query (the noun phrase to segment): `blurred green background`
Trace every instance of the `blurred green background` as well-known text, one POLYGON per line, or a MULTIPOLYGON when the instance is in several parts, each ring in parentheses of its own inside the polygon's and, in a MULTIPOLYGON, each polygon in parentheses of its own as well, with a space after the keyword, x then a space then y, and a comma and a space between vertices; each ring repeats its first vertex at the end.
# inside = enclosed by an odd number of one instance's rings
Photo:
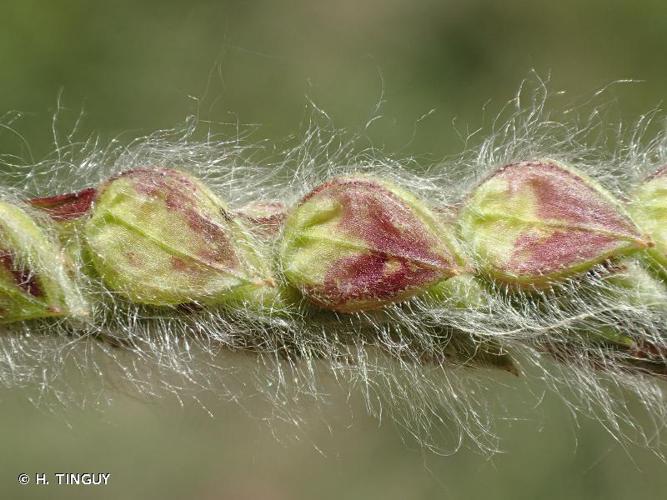
MULTIPOLYGON (((493 115, 513 96, 532 68, 574 98, 585 98, 613 80, 632 78, 643 82, 614 88, 603 99, 614 102, 615 118, 630 120, 662 103, 667 75, 667 7, 664 1, 564 0, 557 2, 412 0, 178 1, 7 0, 0 2, 0 114, 18 110, 23 117, 12 125, 16 131, 0 130, 0 150, 38 159, 52 151, 51 120, 58 101, 72 119, 84 110, 83 132, 123 140, 180 124, 186 115, 196 112, 205 120, 260 125, 251 138, 280 140, 300 128, 308 97, 329 113, 338 127, 361 128, 383 98, 382 116, 369 131, 373 143, 391 152, 433 159, 459 152, 462 144, 452 125, 473 129, 481 123, 483 106, 493 115)), ((0 390, 0 493, 2 498, 41 498, 364 499, 516 498, 664 499, 667 481, 665 464, 640 447, 622 446, 595 423, 583 421, 578 428, 560 403, 550 397, 535 411, 524 407, 536 400, 521 384, 503 396, 510 413, 533 417, 500 424, 504 453, 488 459, 465 448, 452 456, 438 456, 422 450, 392 425, 365 416, 360 402, 333 397, 329 416, 355 414, 347 423, 330 429, 318 422, 280 442, 273 436, 284 431, 249 418, 235 406, 209 401, 216 418, 187 405, 183 408, 174 401, 147 403, 119 395, 107 411, 35 409, 20 391, 0 390), (18 472, 111 471, 111 486, 93 489, 20 487, 15 483, 18 472)))

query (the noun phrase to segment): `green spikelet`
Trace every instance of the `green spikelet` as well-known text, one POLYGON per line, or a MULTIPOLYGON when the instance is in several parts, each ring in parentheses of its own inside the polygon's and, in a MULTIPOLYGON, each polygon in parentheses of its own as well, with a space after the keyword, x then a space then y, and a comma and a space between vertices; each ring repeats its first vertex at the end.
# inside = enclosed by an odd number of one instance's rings
POLYGON ((22 207, 0 200, 0 322, 5 323, 51 317, 68 317, 84 319, 90 315, 89 308, 72 276, 71 264, 65 251, 46 233, 22 207))

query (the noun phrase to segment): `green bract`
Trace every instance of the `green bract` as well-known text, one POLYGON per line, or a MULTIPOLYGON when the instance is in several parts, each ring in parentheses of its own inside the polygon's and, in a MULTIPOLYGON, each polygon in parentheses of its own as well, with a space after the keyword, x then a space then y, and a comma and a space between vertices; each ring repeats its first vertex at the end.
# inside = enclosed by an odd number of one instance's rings
POLYGON ((413 195, 387 182, 360 176, 335 178, 319 186, 302 199, 287 217, 280 248, 280 260, 285 277, 309 299, 323 308, 345 312, 375 309, 389 303, 402 300, 424 291, 439 281, 460 273, 465 264, 454 240, 435 214, 413 195))
POLYGON ((70 269, 64 252, 28 214, 25 210, 16 205, 0 201, 0 323, 4 323, 49 317, 64 316, 83 318, 89 315, 88 307, 79 290, 76 283, 68 273, 70 269))
POLYGON ((90 217, 85 226, 85 236, 95 268, 107 286, 136 303, 155 305, 174 305, 188 303, 218 304, 231 302, 264 303, 274 299, 274 287, 268 269, 254 248, 252 239, 242 225, 229 215, 228 209, 216 195, 197 179, 181 171, 163 168, 143 168, 126 172, 100 186, 90 217))
POLYGON ((655 243, 654 247, 649 249, 648 253, 654 263, 658 265, 663 274, 666 274, 667 266, 667 166, 659 171, 636 189, 630 206, 630 210, 638 224, 649 234, 655 243))
POLYGON ((46 197, 34 198, 27 200, 30 205, 48 216, 70 261, 85 273, 87 265, 84 253, 84 247, 81 236, 81 230, 96 195, 96 190, 92 188, 87 188, 77 192, 69 193, 46 197))
POLYGON ((494 278, 516 285, 539 287, 589 269, 594 265, 612 257, 626 255, 651 246, 650 238, 640 231, 620 203, 595 181, 575 170, 552 160, 515 162, 499 169, 477 187, 469 196, 460 213, 459 223, 462 236, 475 256, 480 270, 494 278))

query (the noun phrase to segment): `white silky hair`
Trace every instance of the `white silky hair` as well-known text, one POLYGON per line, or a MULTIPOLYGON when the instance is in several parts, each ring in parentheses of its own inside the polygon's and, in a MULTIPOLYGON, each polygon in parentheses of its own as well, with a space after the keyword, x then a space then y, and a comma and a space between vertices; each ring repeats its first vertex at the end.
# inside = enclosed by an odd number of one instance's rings
MULTIPOLYGON (((500 446, 495 423, 505 411, 496 394, 498 386, 528 385, 537 402, 547 390, 559 395, 574 415, 596 418, 619 442, 636 442, 660 452, 661 432, 667 420, 663 381, 647 372, 628 370, 633 354, 589 342, 574 331, 613 327, 636 340, 646 340, 667 352, 667 295, 660 289, 638 301, 635 292, 606 279, 606 266, 599 266, 582 276, 573 277, 546 290, 519 292, 488 282, 483 306, 463 309, 446 299, 439 303, 418 297, 375 313, 335 314, 300 309, 288 314, 259 314, 251 309, 161 308, 132 305, 104 287, 97 278, 79 272, 78 280, 95 309, 93 322, 75 323, 66 319, 9 324, 0 335, 0 384, 10 389, 37 388, 36 404, 108 406, 120 390, 148 399, 172 396, 181 401, 201 401, 203 393, 241 404, 258 396, 271 404, 269 418, 300 424, 299 402, 322 405, 325 411, 331 384, 364 399, 367 411, 379 418, 392 417, 406 433, 434 452, 450 452, 465 443, 491 454, 500 446), (464 333, 479 342, 495 340, 513 357, 521 376, 443 359, 443 343, 464 333), (236 383, 239 371, 253 384, 236 383)), ((587 103, 553 109, 563 95, 549 92, 547 83, 533 76, 487 126, 464 136, 462 153, 427 165, 413 158, 399 158, 373 147, 360 134, 336 129, 327 114, 312 103, 302 132, 280 144, 252 143, 250 131, 239 125, 215 125, 191 116, 178 128, 156 132, 124 144, 119 139, 104 145, 94 137, 80 141, 79 123, 71 133, 61 134, 54 118, 54 153, 38 163, 3 155, 0 179, 3 200, 53 195, 97 185, 112 176, 137 167, 174 167, 194 174, 234 209, 252 201, 279 200, 289 207, 327 178, 359 172, 395 182, 434 207, 457 207, 474 186, 495 168, 514 161, 549 157, 588 173, 623 202, 641 180, 667 162, 667 147, 659 111, 651 111, 629 127, 605 122, 603 102, 609 88, 597 92, 587 103)), ((262 252, 275 257, 275 242, 256 241, 262 252)), ((55 234, 55 228, 33 211, 45 228, 55 234)), ((4 127, 13 128, 10 115, 5 116, 4 127)))

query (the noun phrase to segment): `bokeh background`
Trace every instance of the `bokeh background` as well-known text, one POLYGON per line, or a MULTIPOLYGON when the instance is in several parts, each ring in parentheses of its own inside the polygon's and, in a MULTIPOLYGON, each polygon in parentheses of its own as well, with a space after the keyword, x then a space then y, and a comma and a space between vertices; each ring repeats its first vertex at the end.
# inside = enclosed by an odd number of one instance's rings
MULTIPOLYGON (((459 152, 463 144, 455 129, 476 129, 485 113, 496 113, 534 70, 555 89, 584 100, 611 81, 630 78, 642 82, 612 87, 603 98, 613 104, 613 119, 631 121, 662 103, 667 77, 667 8, 663 0, 606 0, 545 2, 460 0, 223 1, 123 0, 100 2, 85 0, 5 0, 0 3, 0 114, 21 112, 11 131, 0 129, 0 151, 38 160, 53 151, 51 118, 59 106, 66 121, 76 119, 83 110, 82 132, 125 141, 158 129, 178 126, 189 113, 217 122, 238 122, 254 130, 250 140, 280 141, 300 129, 309 99, 328 112, 337 126, 353 130, 363 126, 382 101, 381 118, 366 132, 377 147, 430 161, 459 152)), ((595 422, 575 421, 553 395, 534 408, 535 396, 523 385, 505 379, 498 389, 508 412, 522 417, 499 424, 503 453, 489 458, 466 447, 446 457, 425 451, 392 424, 366 417, 360 401, 333 396, 327 411, 330 428, 317 415, 299 431, 279 423, 267 424, 230 403, 207 401, 214 418, 196 406, 175 401, 145 402, 118 393, 109 409, 57 409, 48 404, 32 405, 23 391, 0 389, 0 493, 1 498, 324 499, 536 499, 664 499, 667 483, 666 465, 641 447, 621 445, 595 422), (18 487, 18 472, 112 472, 111 485, 105 488, 18 487)))

